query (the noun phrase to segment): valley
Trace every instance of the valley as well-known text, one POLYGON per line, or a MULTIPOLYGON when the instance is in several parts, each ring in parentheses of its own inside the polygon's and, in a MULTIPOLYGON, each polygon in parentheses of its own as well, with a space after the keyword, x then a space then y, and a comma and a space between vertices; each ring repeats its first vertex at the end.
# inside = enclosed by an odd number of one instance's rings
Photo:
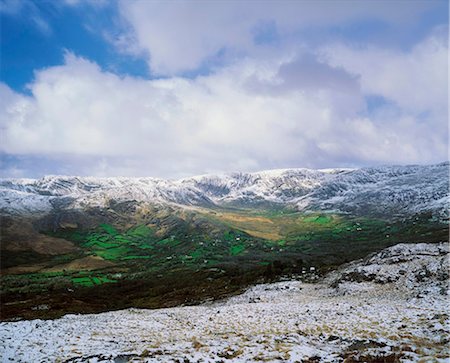
POLYGON ((284 276, 294 276, 303 281, 312 281, 341 265, 401 242, 440 242, 448 240, 448 218, 444 206, 448 199, 448 181, 441 178, 448 169, 448 163, 434 166, 349 171, 339 170, 322 172, 303 169, 217 177, 197 177, 179 182, 168 182, 151 179, 102 179, 63 177, 50 177, 40 180, 4 180, 0 184, 1 205, 1 319, 55 318, 68 313, 91 313, 132 307, 156 308, 195 304, 233 295, 256 283, 275 281, 284 276), (373 192, 378 196, 378 203, 371 202, 373 192), (378 177, 366 177, 375 173, 378 177))
POLYGON ((158 224, 114 225, 106 223, 87 229, 68 227, 39 232, 37 239, 59 241, 48 254, 28 249, 17 250, 6 240, 2 245, 2 308, 2 317, 53 317, 69 312, 93 312, 128 307, 163 307, 195 303, 236 293, 254 282, 272 281, 280 276, 295 274, 306 280, 310 278, 312 268, 315 276, 342 264, 402 241, 436 242, 445 240, 449 229, 446 224, 430 221, 428 216, 415 217, 411 220, 389 222, 380 219, 356 218, 337 214, 259 211, 197 210, 175 210, 165 216, 171 220, 172 226, 168 227, 164 218, 158 224))

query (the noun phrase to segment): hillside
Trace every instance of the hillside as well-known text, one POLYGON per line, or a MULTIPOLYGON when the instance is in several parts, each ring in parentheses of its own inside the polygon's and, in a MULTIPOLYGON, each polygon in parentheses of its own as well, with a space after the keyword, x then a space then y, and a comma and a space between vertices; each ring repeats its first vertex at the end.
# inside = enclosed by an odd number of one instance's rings
POLYGON ((91 178, 51 176, 37 180, 25 179, 5 179, 0 182, 1 283, 2 319, 45 317, 57 317, 69 312, 94 312, 131 307, 166 307, 199 302, 231 295, 256 282, 277 280, 281 275, 303 274, 307 280, 310 267, 321 274, 340 265, 401 242, 439 242, 448 240, 448 163, 434 165, 368 168, 356 170, 341 169, 321 170, 295 169, 196 177, 173 181, 150 178, 91 178))
POLYGON ((314 170, 308 169, 292 169, 245 173, 200 176, 178 180, 167 180, 151 178, 105 178, 50 176, 35 180, 31 179, 4 179, 0 181, 0 211, 4 214, 42 213, 60 209, 81 209, 97 207, 107 207, 113 202, 137 202, 167 204, 186 206, 256 208, 261 207, 292 208, 298 211, 332 211, 367 215, 371 214, 395 216, 428 211, 448 216, 449 163, 427 166, 410 166, 367 168, 351 170, 347 169, 314 170))
POLYGON ((254 286, 242 294, 228 299, 193 307, 183 307, 155 310, 132 309, 92 315, 66 315, 60 319, 47 321, 37 320, 6 323, 0 323, 0 355, 5 359, 10 358, 17 362, 25 362, 46 360, 66 362, 119 362, 123 361, 144 362, 219 362, 278 361, 328 362, 355 362, 445 362, 449 355, 448 344, 448 244, 400 244, 336 270, 313 283, 306 283, 296 280, 254 286))

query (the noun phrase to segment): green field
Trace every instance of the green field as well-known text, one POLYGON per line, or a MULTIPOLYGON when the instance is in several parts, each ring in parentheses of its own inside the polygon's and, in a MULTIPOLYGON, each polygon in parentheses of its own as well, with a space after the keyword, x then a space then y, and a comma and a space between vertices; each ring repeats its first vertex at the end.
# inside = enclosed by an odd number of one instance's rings
MULTIPOLYGON (((44 232, 49 236, 72 242, 77 248, 76 252, 40 257, 38 266, 42 267, 42 271, 2 275, 2 300, 12 303, 16 301, 32 301, 37 296, 44 296, 51 301, 69 299, 76 295, 76 301, 89 301, 92 310, 100 310, 113 302, 119 306, 164 306, 182 302, 195 292, 199 296, 218 295, 229 292, 225 284, 232 290, 256 280, 275 278, 280 275, 296 273, 314 266, 319 273, 399 242, 435 242, 446 240, 448 235, 448 224, 435 221, 428 215, 415 216, 409 219, 386 220, 337 214, 317 213, 304 214, 290 211, 198 210, 159 214, 156 222, 150 224, 136 218, 128 218, 125 223, 104 222, 90 228, 64 228, 44 232), (94 264, 77 269, 70 265, 79 261, 94 264), (196 291, 203 284, 210 286, 196 291), (47 268, 57 272, 44 272, 47 268)), ((28 255, 22 253, 19 260, 25 262, 28 255)), ((71 310, 63 307, 61 311, 71 310)))

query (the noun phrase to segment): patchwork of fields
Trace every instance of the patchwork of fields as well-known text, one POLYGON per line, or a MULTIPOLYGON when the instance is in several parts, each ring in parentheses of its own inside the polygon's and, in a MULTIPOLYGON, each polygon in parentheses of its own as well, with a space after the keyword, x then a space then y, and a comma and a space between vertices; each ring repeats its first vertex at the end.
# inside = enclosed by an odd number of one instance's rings
POLYGON ((154 307, 193 303, 234 293, 257 281, 270 281, 282 275, 296 274, 307 280, 311 277, 311 270, 316 274, 402 241, 438 242, 447 238, 448 225, 435 221, 424 215, 407 220, 386 221, 381 219, 329 213, 301 213, 289 211, 247 210, 213 210, 200 208, 187 211, 176 211, 172 213, 169 227, 165 220, 143 224, 141 219, 130 219, 125 223, 104 222, 90 228, 81 228, 75 223, 48 231, 40 231, 40 236, 70 243, 74 246, 69 253, 40 255, 37 263, 34 257, 24 264, 28 256, 36 256, 28 251, 2 251, 3 258, 15 258, 22 263, 2 271, 2 296, 4 318, 20 315, 35 316, 57 315, 70 311, 94 311, 131 306, 154 307), (43 304, 52 308, 47 310, 34 308, 43 304))

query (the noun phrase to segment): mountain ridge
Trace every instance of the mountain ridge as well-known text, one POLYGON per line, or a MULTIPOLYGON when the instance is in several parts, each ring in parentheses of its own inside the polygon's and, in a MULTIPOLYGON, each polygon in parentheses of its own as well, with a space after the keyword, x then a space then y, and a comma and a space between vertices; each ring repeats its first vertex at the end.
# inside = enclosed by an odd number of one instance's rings
POLYGON ((355 169, 342 168, 330 169, 311 169, 301 168, 268 170, 250 173, 209 174, 174 180, 146 177, 106 177, 48 176, 38 179, 0 179, 0 211, 4 214, 19 214, 48 212, 63 199, 67 207, 74 208, 107 207, 110 200, 142 203, 173 204, 181 206, 232 207, 244 208, 267 207, 290 208, 301 211, 316 210, 349 213, 362 212, 396 214, 429 211, 442 217, 448 216, 449 190, 449 162, 429 165, 386 166, 355 169))

